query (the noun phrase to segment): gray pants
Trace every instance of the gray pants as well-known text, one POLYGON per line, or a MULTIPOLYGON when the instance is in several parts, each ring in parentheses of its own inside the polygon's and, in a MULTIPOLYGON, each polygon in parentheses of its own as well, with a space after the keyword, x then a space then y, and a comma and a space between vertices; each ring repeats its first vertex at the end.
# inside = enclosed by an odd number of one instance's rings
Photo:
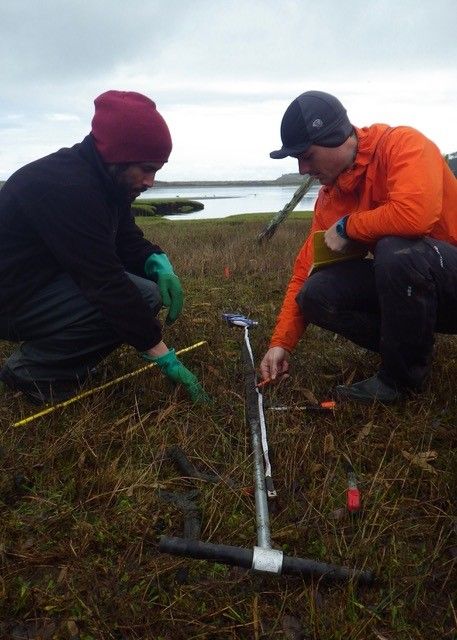
MULTIPOLYGON (((13 375, 17 382, 23 383, 24 389, 31 385, 38 389, 47 389, 51 385, 62 388, 78 385, 88 376, 90 370, 121 343, 115 332, 96 308, 86 300, 79 288, 69 275, 61 274, 47 286, 34 294, 17 313, 7 316, 0 316, 0 339, 22 343, 4 363, 4 371, 13 375)), ((161 308, 161 299, 157 285, 149 280, 127 273, 128 276, 138 288, 155 316, 161 308)))

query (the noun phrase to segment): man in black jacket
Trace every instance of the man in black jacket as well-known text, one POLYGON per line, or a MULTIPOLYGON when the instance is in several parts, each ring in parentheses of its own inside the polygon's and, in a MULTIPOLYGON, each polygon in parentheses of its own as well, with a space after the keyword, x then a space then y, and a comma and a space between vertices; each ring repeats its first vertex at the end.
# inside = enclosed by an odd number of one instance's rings
POLYGON ((168 159, 172 146, 170 134, 165 121, 149 98, 134 92, 109 91, 96 98, 91 133, 80 143, 26 165, 10 177, 0 192, 0 339, 22 343, 7 360, 0 372, 0 380, 8 387, 23 391, 29 399, 39 403, 63 399, 73 393, 99 361, 123 342, 134 346, 145 359, 154 361, 169 378, 184 385, 193 400, 204 400, 204 391, 195 376, 187 370, 162 340, 161 327, 156 316, 162 305, 168 307, 167 323, 173 323, 181 312, 183 297, 180 283, 163 249, 146 240, 134 221, 130 207, 132 201, 143 191, 152 187, 156 173, 168 159))

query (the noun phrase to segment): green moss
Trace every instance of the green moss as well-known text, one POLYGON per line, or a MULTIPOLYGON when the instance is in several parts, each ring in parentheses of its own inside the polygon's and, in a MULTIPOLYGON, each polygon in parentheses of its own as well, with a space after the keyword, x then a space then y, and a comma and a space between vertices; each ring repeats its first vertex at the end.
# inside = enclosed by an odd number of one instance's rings
POLYGON ((132 210, 135 216, 152 216, 175 215, 194 212, 202 210, 204 207, 203 203, 197 201, 180 198, 170 198, 166 199, 143 199, 135 201, 132 205, 132 210))

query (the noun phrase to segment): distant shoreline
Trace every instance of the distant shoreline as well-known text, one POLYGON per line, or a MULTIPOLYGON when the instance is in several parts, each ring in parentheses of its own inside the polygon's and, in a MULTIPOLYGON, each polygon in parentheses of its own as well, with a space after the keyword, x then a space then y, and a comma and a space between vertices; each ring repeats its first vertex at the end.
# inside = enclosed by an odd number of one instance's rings
MULTIPOLYGON (((305 178, 299 174, 286 174, 274 180, 238 180, 210 181, 206 180, 200 181, 155 181, 154 187, 163 188, 173 188, 178 187, 182 188, 195 187, 227 187, 229 186, 238 187, 285 186, 299 186, 305 178)), ((0 189, 6 181, 0 180, 0 189)))
MULTIPOLYGON (((211 187, 240 186, 244 187, 263 186, 299 186, 303 181, 305 176, 295 173, 285 174, 273 180, 227 180, 221 181, 217 180, 187 181, 155 181, 155 186, 163 188, 172 187, 178 187, 182 188, 191 187, 211 187)), ((453 173, 457 178, 457 152, 445 155, 445 157, 453 173)), ((6 180, 0 180, 0 189, 2 187, 6 180)))
POLYGON ((155 181, 153 188, 182 187, 186 188, 191 187, 247 187, 278 186, 298 186, 302 183, 300 181, 283 183, 276 181, 209 181, 169 182, 155 181))
POLYGON ((207 187, 212 186, 216 187, 235 186, 251 187, 252 186, 299 186, 305 178, 299 174, 286 174, 274 180, 227 180, 221 181, 217 180, 189 181, 164 181, 156 180, 154 184, 157 187, 207 187))

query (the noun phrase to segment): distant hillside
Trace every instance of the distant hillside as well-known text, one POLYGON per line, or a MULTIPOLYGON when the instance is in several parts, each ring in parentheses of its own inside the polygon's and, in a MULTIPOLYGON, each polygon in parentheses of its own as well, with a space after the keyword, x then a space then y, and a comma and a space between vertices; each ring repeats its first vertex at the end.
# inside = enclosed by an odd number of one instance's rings
POLYGON ((206 181, 208 180, 198 181, 155 181, 155 185, 158 187, 166 187, 171 186, 175 187, 206 186, 256 186, 287 185, 299 185, 303 180, 303 176, 297 173, 285 174, 273 180, 226 180, 222 181, 216 180, 206 181))
POLYGON ((273 182, 276 184, 300 184, 304 179, 304 177, 298 173, 287 173, 289 174, 284 174, 278 178, 273 182))

